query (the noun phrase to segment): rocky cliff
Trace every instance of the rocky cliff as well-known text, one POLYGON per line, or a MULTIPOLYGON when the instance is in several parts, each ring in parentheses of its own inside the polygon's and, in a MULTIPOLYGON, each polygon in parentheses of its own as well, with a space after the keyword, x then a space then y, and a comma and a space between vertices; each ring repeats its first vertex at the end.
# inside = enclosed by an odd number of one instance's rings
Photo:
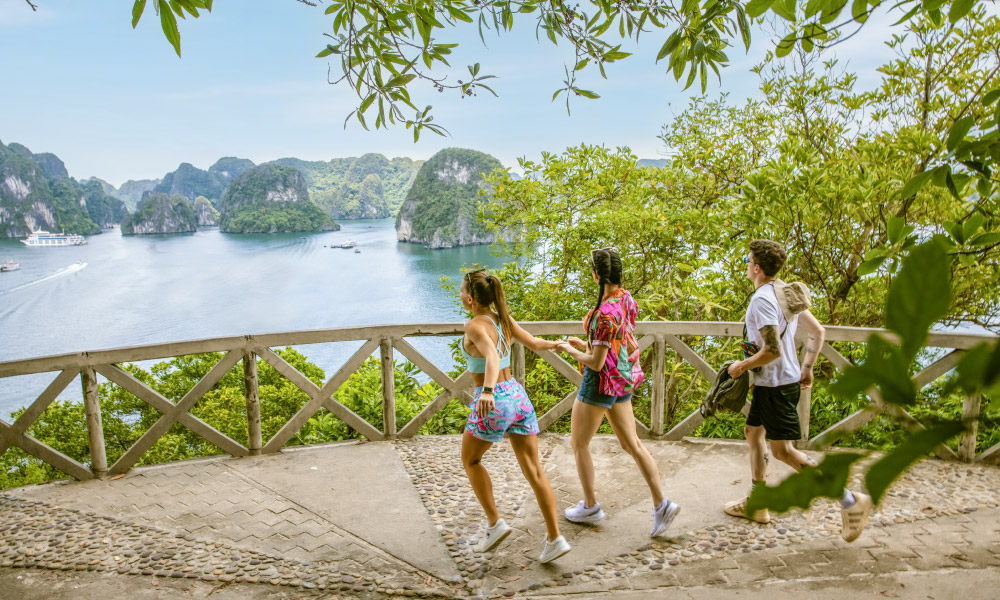
POLYGON ((200 227, 215 227, 219 225, 220 214, 205 197, 199 195, 194 202, 197 218, 197 225, 200 227))
POLYGON ((269 163, 245 171, 228 186, 222 200, 219 223, 221 231, 233 233, 262 233, 324 231, 338 230, 339 226, 314 203, 310 199, 304 176, 297 169, 273 163, 269 163))
POLYGON ((89 210, 92 206, 97 214, 103 215, 110 210, 111 199, 96 185, 96 192, 91 194, 80 184, 68 176, 64 164, 55 155, 44 153, 36 155, 22 145, 14 143, 7 147, 0 141, 0 237, 26 237, 35 230, 85 234, 100 233, 100 228, 92 218, 89 210))
POLYGON ((495 237, 478 222, 477 214, 479 195, 484 175, 503 167, 497 159, 487 154, 467 149, 450 148, 438 152, 422 165, 398 214, 396 223, 397 239, 401 241, 421 243, 432 248, 446 248, 456 246, 494 243, 495 237))
POLYGON ((198 219, 193 202, 182 195, 176 195, 172 197, 162 193, 156 193, 148 196, 141 202, 136 211, 121 224, 121 235, 135 235, 188 233, 196 231, 198 219))
POLYGON ((135 210, 143 197, 147 192, 151 192, 161 181, 160 179, 155 179, 151 180, 127 180, 119 189, 107 193, 123 201, 129 210, 135 210))

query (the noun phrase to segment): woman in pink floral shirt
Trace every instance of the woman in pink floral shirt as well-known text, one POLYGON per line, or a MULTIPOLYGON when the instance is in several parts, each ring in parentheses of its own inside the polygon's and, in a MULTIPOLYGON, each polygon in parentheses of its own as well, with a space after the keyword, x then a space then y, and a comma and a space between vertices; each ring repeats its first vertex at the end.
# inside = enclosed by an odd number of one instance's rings
POLYGON ((653 504, 651 537, 662 534, 681 508, 663 495, 657 466, 637 436, 631 399, 633 391, 644 379, 639 363, 639 353, 634 331, 638 308, 630 293, 622 287, 622 264, 618 253, 609 247, 591 252, 592 274, 595 282, 600 285, 597 303, 584 320, 587 341, 572 336, 557 349, 569 354, 579 362, 583 369, 583 381, 572 411, 571 440, 584 497, 578 504, 565 510, 567 520, 579 523, 597 522, 606 516, 596 499, 594 468, 588 445, 606 416, 623 449, 632 456, 650 488, 653 504))

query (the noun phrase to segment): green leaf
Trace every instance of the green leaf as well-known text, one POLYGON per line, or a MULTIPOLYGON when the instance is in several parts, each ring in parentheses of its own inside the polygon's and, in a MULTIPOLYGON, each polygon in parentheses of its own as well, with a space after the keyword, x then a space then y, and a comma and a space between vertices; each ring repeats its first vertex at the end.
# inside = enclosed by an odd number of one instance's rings
POLYGON ((963 431, 965 427, 959 422, 946 422, 910 435, 903 443, 887 455, 871 466, 865 477, 865 486, 872 498, 873 502, 877 505, 894 480, 917 460, 925 456, 935 448, 963 431))
POLYGON ((159 0, 161 24, 162 29, 169 42, 174 48, 179 58, 181 56, 180 37, 175 16, 167 0, 159 0))
POLYGON ((951 292, 948 257, 940 244, 932 241, 914 247, 903 261, 902 269, 890 287, 887 300, 885 326, 902 336, 902 348, 907 360, 912 360, 923 345, 930 327, 947 313, 951 305, 951 292))
POLYGON ((1000 99, 1000 88, 996 88, 983 95, 981 102, 984 107, 987 107, 996 102, 999 97, 1000 99))
POLYGON ((399 87, 404 86, 417 77, 415 74, 403 74, 395 77, 388 81, 385 86, 386 88, 399 87))
POLYGON ((792 474, 775 487, 759 485, 754 488, 747 502, 746 510, 749 515, 764 508, 780 513, 795 508, 808 509, 815 498, 821 497, 838 499, 843 496, 850 473, 852 465, 864 456, 858 453, 845 452, 828 454, 818 466, 804 468, 798 473, 792 474))
POLYGON ((891 217, 887 223, 887 231, 890 243, 895 245, 915 229, 912 227, 907 228, 904 217, 891 217))
POLYGON ((966 239, 971 239, 976 232, 981 228, 985 220, 982 214, 978 212, 975 212, 969 217, 963 225, 963 237, 966 239))
POLYGON ((776 0, 752 0, 747 3, 745 9, 746 15, 752 18, 757 18, 764 14, 774 4, 776 0))
POLYGON ((863 23, 868 19, 868 0, 854 0, 852 7, 852 17, 856 22, 863 23))
POLYGON ((962 141, 973 125, 973 118, 971 115, 967 115, 954 123, 949 134, 947 142, 947 148, 949 152, 954 151, 958 144, 958 143, 962 141))
POLYGON ((680 32, 674 31, 667 39, 661 48, 656 58, 657 62, 667 56, 672 54, 681 42, 680 32))
POLYGON ((137 25, 144 11, 146 0, 135 0, 132 11, 132 26, 134 29, 137 25))
POLYGON ((1000 232, 988 232, 977 235, 968 241, 968 244, 972 246, 988 246, 1000 243, 1000 232))
POLYGON ((599 95, 592 91, 577 88, 573 88, 573 92, 577 95, 590 99, 597 99, 601 97, 599 95))
POLYGON ((872 334, 869 338, 864 362, 856 366, 848 367, 830 386, 831 392, 840 397, 853 400, 873 386, 877 387, 881 393, 883 400, 890 403, 904 405, 912 404, 916 398, 916 391, 909 375, 909 361, 902 353, 900 349, 880 336, 872 334))
POLYGON ((924 171, 912 177, 903 187, 900 194, 902 198, 907 198, 916 194, 927 180, 932 174, 932 171, 924 171))
POLYGON ((949 13, 949 21, 954 24, 967 15, 973 7, 975 0, 954 0, 949 13))
POLYGON ((863 277, 878 270, 879 266, 880 267, 888 257, 882 256, 863 261, 859 266, 857 270, 857 274, 859 277, 863 277))
POLYGON ((777 0, 771 5, 771 10, 786 20, 793 23, 795 22, 796 2, 798 0, 777 0))
POLYGON ((950 394, 956 389, 960 389, 967 395, 980 393, 1000 384, 1000 343, 983 342, 967 350, 955 369, 955 377, 945 388, 943 393, 950 394))
POLYGON ((794 48, 799 35, 794 30, 779 42, 775 51, 775 55, 780 58, 789 54, 794 48))

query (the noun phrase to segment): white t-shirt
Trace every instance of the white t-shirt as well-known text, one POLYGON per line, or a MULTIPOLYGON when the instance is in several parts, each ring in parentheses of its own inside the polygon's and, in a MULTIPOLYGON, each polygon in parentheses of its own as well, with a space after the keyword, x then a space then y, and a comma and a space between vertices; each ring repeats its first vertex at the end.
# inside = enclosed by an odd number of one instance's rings
POLYGON ((801 380, 801 371, 795 347, 795 338, 798 318, 797 314, 790 323, 786 323, 781 311, 772 284, 766 284, 757 289, 749 303, 745 317, 748 338, 762 348, 766 347, 760 332, 761 328, 768 325, 776 326, 780 338, 781 356, 762 367, 760 373, 754 373, 754 384, 763 387, 776 387, 797 382, 801 380))

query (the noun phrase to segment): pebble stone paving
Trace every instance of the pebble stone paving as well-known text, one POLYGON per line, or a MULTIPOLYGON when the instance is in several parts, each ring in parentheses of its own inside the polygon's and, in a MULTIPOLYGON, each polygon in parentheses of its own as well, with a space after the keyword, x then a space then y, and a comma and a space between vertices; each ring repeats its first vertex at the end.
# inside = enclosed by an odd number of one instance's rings
MULTIPOLYGON (((291 559, 213 540, 199 539, 134 522, 18 498, 16 490, 0 496, 0 566, 101 572, 286 586, 308 590, 335 590, 342 595, 428 597, 532 594, 571 584, 636 578, 685 565, 833 538, 840 535, 840 506, 828 501, 817 501, 809 511, 795 511, 773 517, 767 526, 724 516, 720 509, 718 523, 664 537, 602 561, 516 590, 486 591, 484 584, 492 555, 477 553, 474 548, 484 528, 483 514, 466 479, 459 456, 460 436, 426 436, 394 443, 400 457, 442 541, 462 575, 461 587, 415 572, 371 572, 336 561, 312 562, 291 559)), ((896 482, 872 516, 869 527, 879 528, 1000 506, 1000 468, 925 460, 917 463, 896 482)), ((534 502, 508 443, 496 444, 482 460, 492 476, 499 512, 510 522, 519 516, 526 501, 534 502)), ((546 436, 538 439, 543 465, 556 445, 546 436)), ((860 481, 852 481, 852 488, 860 489, 860 481)))

